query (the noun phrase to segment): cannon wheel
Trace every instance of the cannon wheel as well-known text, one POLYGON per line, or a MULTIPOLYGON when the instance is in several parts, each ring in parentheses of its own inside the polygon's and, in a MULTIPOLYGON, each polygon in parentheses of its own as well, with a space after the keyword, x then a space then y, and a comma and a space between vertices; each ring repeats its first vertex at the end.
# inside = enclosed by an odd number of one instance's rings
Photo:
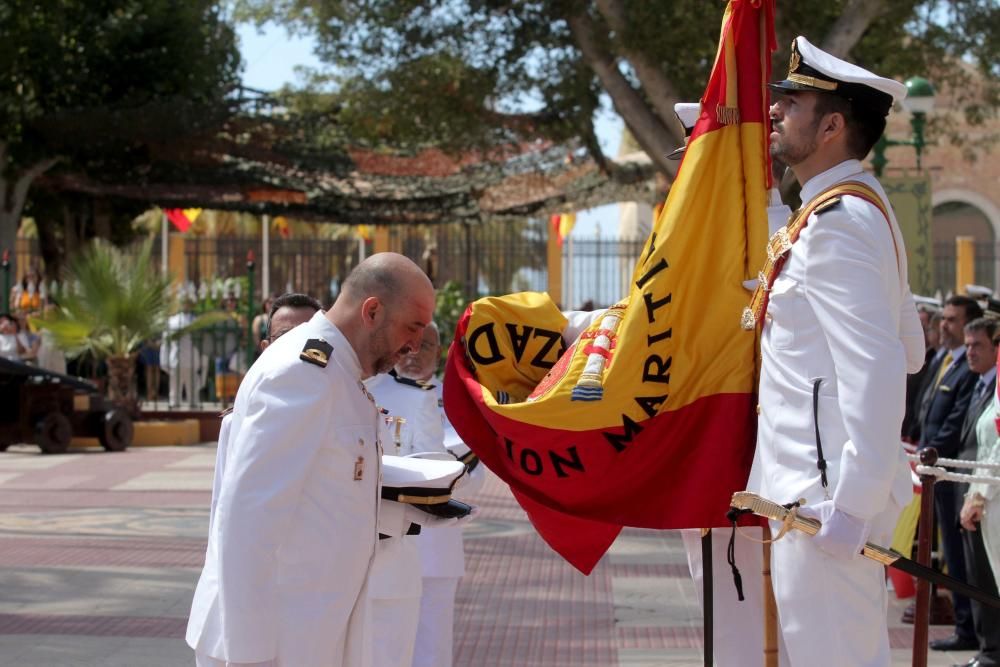
POLYGON ((123 409, 113 408, 104 414, 98 439, 106 451, 124 451, 132 442, 134 430, 132 419, 123 409))
POLYGON ((35 424, 35 439, 44 454, 66 453, 72 437, 72 426, 68 418, 60 412, 49 412, 35 424))

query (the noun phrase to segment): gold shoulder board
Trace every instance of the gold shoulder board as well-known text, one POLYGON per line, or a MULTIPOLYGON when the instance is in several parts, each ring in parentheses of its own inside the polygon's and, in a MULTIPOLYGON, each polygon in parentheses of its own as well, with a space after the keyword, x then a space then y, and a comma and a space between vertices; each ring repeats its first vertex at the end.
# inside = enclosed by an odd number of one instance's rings
POLYGON ((323 368, 328 365, 329 357, 333 350, 333 346, 321 339, 309 339, 306 342, 300 355, 300 359, 323 368))
POLYGON ((837 206, 841 200, 841 196, 834 196, 824 201, 815 207, 813 211, 814 214, 818 215, 837 206))

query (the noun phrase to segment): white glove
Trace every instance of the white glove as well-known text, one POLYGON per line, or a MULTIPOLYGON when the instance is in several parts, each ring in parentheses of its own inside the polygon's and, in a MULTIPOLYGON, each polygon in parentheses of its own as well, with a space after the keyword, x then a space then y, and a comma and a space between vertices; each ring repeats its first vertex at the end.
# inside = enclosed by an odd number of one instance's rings
POLYGON ((805 506, 798 509, 799 515, 819 520, 822 525, 819 531, 812 539, 815 545, 833 557, 849 561, 859 556, 870 532, 870 522, 854 516, 835 508, 833 500, 825 500, 811 507, 805 506))
POLYGON ((751 279, 742 282, 743 287, 748 291, 753 292, 755 291, 759 283, 758 279, 751 279))

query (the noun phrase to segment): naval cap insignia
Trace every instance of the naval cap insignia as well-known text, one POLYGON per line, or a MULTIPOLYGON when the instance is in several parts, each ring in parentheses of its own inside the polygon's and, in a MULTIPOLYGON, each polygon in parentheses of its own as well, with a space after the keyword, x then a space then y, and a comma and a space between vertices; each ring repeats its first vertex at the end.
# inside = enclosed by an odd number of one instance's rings
POLYGON ((333 346, 321 339, 309 339, 306 342, 300 354, 300 359, 323 368, 328 365, 329 357, 333 350, 333 346))
POLYGON ((791 48, 791 54, 789 64, 789 73, 795 73, 797 70, 801 62, 801 57, 798 51, 797 46, 797 42, 793 40, 791 48))

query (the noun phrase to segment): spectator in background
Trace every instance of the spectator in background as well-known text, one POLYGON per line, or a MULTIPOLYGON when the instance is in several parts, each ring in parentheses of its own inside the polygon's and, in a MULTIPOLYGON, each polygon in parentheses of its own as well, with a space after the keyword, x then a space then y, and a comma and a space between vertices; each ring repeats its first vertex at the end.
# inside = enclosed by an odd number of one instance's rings
POLYGON ((156 400, 159 394, 160 378, 160 346, 156 344, 156 341, 148 340, 143 343, 138 354, 139 361, 143 368, 143 375, 146 400, 151 402, 156 400))
POLYGON ((916 373, 908 375, 906 389, 906 409, 901 433, 903 440, 913 443, 919 442, 920 437, 920 422, 919 418, 922 398, 926 392, 929 382, 928 375, 928 369, 940 361, 945 353, 940 343, 940 333, 941 311, 930 305, 921 303, 917 308, 919 317, 924 334, 925 344, 925 361, 923 367, 916 373))
POLYGON ((259 348, 259 343, 268 339, 268 323, 273 309, 274 297, 268 297, 263 303, 260 311, 253 319, 251 325, 251 333, 254 342, 259 348))
MULTIPOLYGON (((1000 571, 1000 501, 997 486, 981 483, 974 483, 970 485, 960 517, 962 525, 967 531, 979 530, 994 579, 994 595, 1000 584, 997 576, 1000 571)), ((994 390, 976 424, 977 448, 976 460, 983 463, 996 465, 1000 463, 1000 428, 997 424, 998 410, 998 398, 994 390)), ((993 471, 986 469, 975 469, 975 475, 991 475, 993 471)), ((1000 344, 1000 333, 994 336, 993 343, 995 350, 1000 344)))
POLYGON ((322 310, 320 302, 316 299, 305 294, 297 293, 286 293, 274 299, 268 299, 267 303, 271 304, 264 323, 263 338, 259 343, 258 348, 261 353, 278 338, 300 324, 307 321, 318 311, 322 310))
MULTIPOLYGON (((54 337, 51 331, 47 329, 42 329, 38 334, 37 363, 40 368, 53 372, 62 374, 66 374, 67 363, 65 355, 63 351, 57 347, 54 337)), ((46 314, 55 309, 57 304, 51 300, 44 307, 46 314)))
MULTIPOLYGON (((983 316, 983 311, 976 301, 966 296, 953 296, 947 300, 942 313, 941 326, 941 342, 946 351, 939 363, 929 366, 928 371, 930 382, 922 402, 920 448, 935 447, 941 457, 953 458, 958 455, 961 437, 961 431, 978 377, 966 364, 964 327, 968 323, 983 316)), ((944 558, 950 574, 963 582, 967 579, 963 544, 958 525, 960 501, 954 484, 941 484, 936 487, 934 501, 944 558)), ((978 647, 969 599, 953 592, 952 597, 955 614, 955 631, 950 637, 930 641, 930 647, 937 651, 974 650, 978 647)))
MULTIPOLYGON (((977 461, 979 448, 978 423, 984 413, 991 412, 995 394, 997 349, 994 340, 997 328, 996 320, 984 317, 972 321, 964 327, 967 364, 977 379, 962 429, 959 459, 977 461)), ((981 532, 977 528, 982 519, 984 500, 972 502, 974 508, 967 512, 965 506, 960 513, 961 530, 968 583, 993 595, 997 595, 997 587, 981 532)), ((1000 665, 1000 611, 971 599, 970 603, 979 651, 969 663, 975 667, 1000 665)), ((956 498, 964 498, 969 506, 969 484, 959 483, 956 498)), ((995 439, 995 426, 992 433, 995 439)))
POLYGON ((14 316, 8 313, 0 314, 0 357, 20 362, 30 351, 31 343, 24 333, 20 331, 20 324, 14 316))

